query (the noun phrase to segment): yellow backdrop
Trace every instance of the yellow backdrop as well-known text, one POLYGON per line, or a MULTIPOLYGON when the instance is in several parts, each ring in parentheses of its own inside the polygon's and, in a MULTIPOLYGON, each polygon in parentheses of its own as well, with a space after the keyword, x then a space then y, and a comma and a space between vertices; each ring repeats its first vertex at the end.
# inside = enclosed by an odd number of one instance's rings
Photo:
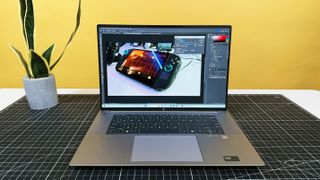
MULTIPOLYGON (((164 0, 160 1, 140 0, 83 0, 82 23, 77 35, 60 63, 53 72, 56 76, 58 87, 69 88, 95 88, 99 86, 98 75, 98 68, 96 24, 100 23, 123 24, 189 24, 193 25, 222 24, 229 24, 233 26, 233 34, 231 56, 230 88, 251 88, 320 89, 320 0, 314 0, 191 0, 164 0)), ((57 46, 53 57, 57 58, 74 27, 77 4, 77 0, 34 0, 36 20, 36 50, 42 52, 54 42, 57 46)), ((20 24, 18 0, 0 0, 0 21, 1 25, 0 38, 0 88, 11 87, 22 87, 22 78, 25 74, 21 64, 8 45, 12 44, 26 53, 20 24)))

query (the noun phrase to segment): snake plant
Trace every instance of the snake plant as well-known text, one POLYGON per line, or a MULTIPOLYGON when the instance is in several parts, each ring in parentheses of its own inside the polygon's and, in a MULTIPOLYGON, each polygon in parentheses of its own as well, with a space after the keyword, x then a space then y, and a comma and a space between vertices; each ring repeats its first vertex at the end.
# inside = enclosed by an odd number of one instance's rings
POLYGON ((35 51, 34 38, 34 30, 35 24, 34 17, 33 4, 33 0, 20 0, 20 13, 24 38, 26 43, 28 52, 27 59, 24 58, 23 54, 19 50, 12 46, 11 47, 20 60, 25 69, 27 75, 30 79, 35 78, 39 78, 48 77, 54 68, 61 59, 66 49, 73 39, 80 25, 81 11, 81 0, 79 0, 76 22, 75 28, 71 35, 62 52, 58 58, 54 61, 51 60, 51 57, 55 44, 52 45, 46 50, 41 54, 40 54, 35 51))

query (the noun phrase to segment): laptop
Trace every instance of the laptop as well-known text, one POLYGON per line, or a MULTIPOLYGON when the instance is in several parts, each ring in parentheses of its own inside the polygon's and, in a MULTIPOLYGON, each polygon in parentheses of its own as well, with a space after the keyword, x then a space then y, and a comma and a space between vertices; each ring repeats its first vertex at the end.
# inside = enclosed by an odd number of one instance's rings
POLYGON ((228 78, 231 40, 231 26, 187 26, 97 25, 98 41, 100 85, 100 110, 79 146, 70 163, 71 166, 264 166, 263 161, 227 110, 227 104, 228 78))

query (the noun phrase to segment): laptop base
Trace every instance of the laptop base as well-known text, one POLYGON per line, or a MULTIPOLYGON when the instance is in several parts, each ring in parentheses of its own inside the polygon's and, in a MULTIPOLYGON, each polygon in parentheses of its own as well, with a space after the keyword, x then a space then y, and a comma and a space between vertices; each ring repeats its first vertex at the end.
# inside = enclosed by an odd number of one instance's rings
MULTIPOLYGON (((144 143, 140 140, 145 140, 143 135, 139 134, 107 135, 106 132, 108 125, 109 125, 113 115, 117 113, 126 114, 126 112, 120 112, 100 111, 89 129, 77 151, 70 163, 71 166, 264 166, 264 163, 238 126, 231 117, 228 112, 223 112, 209 113, 217 117, 226 134, 222 135, 215 135, 197 134, 193 136, 181 134, 164 134, 160 136, 177 139, 182 138, 192 144, 196 142, 192 138, 193 137, 197 140, 203 161, 201 161, 201 157, 196 154, 195 157, 171 161, 160 157, 151 157, 151 155, 156 155, 157 152, 151 152, 147 148, 144 153, 142 148, 138 153, 134 149, 134 141, 138 138, 139 143, 144 143), (140 155, 148 153, 142 160, 140 155), (191 141, 187 140, 191 138, 191 141)), ((150 134, 147 136, 152 143, 152 137, 160 144, 159 135, 154 135, 150 134)), ((153 112, 156 113, 169 113, 173 114, 179 112, 153 112)), ((196 151, 196 148, 192 150, 196 151)))

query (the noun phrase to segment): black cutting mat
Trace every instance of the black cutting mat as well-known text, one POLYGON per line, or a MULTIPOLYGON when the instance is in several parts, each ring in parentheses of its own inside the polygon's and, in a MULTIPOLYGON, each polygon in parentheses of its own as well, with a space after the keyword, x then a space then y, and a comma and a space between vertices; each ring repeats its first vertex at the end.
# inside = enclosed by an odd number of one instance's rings
POLYGON ((49 110, 39 111, 30 110, 24 98, 0 112, 0 179, 17 179, 21 178, 30 179, 118 179, 133 179, 137 180, 150 179, 167 179, 192 180, 203 179, 207 180, 214 179, 260 179, 265 178, 272 179, 276 178, 297 179, 305 178, 312 179, 320 179, 320 120, 304 110, 286 98, 280 95, 229 95, 229 109, 240 126, 266 163, 265 167, 178 167, 139 167, 109 168, 105 167, 95 168, 90 167, 84 168, 69 167, 68 164, 99 109, 99 95, 59 95, 60 104, 56 107, 49 110))

